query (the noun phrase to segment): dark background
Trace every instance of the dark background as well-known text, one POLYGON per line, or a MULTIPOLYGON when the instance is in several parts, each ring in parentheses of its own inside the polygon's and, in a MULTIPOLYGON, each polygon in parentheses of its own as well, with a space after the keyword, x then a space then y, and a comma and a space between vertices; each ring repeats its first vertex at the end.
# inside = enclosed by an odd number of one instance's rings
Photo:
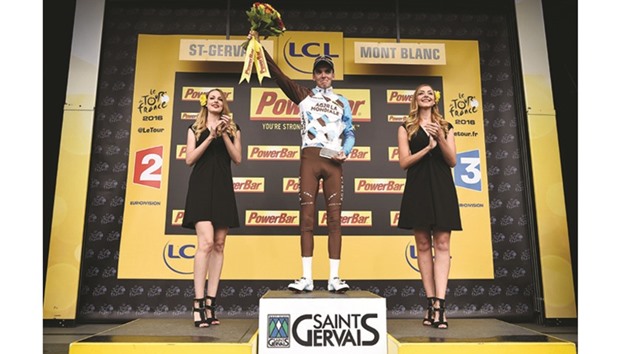
MULTIPOLYGON (((545 22, 545 27, 560 148, 567 216, 575 285, 575 297, 577 294, 577 142, 577 0, 554 1, 550 0, 542 0, 545 22)), ((75 11, 75 0, 64 0, 55 2, 43 2, 43 114, 43 243, 43 286, 45 284, 57 167, 64 106, 66 97, 67 80, 75 11)), ((444 1, 447 7, 451 1, 444 1)))

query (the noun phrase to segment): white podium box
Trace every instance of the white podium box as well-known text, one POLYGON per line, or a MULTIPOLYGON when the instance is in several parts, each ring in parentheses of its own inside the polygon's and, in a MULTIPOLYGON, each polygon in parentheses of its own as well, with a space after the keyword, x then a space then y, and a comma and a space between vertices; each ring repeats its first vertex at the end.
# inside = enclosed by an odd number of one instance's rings
POLYGON ((290 291, 271 291, 267 292, 259 301, 259 312, 258 353, 263 354, 275 353, 280 354, 294 353, 299 354, 309 353, 316 354, 330 353, 339 354, 387 354, 386 299, 367 291, 349 291, 343 294, 332 293, 325 291, 318 291, 297 294, 290 291))

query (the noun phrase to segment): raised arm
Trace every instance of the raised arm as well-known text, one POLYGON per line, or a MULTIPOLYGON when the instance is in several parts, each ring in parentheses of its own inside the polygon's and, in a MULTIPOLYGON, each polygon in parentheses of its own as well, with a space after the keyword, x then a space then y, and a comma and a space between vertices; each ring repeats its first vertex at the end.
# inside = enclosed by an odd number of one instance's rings
MULTIPOLYGON (((296 104, 298 104, 307 96, 311 93, 311 90, 298 84, 285 75, 277 65, 269 53, 265 49, 264 52, 265 56, 271 76, 280 88, 290 100, 296 104)), ((257 33, 251 30, 248 39, 254 38, 259 42, 259 37, 257 33)))

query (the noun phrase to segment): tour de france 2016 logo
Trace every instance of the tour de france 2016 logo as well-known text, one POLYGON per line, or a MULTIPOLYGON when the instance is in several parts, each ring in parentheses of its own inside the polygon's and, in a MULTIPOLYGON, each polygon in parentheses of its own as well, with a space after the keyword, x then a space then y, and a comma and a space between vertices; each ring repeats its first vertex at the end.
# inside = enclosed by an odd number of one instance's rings
POLYGON ((143 95, 139 98, 138 103, 138 109, 141 114, 154 113, 152 112, 167 108, 169 103, 170 99, 166 91, 159 91, 155 89, 151 89, 148 94, 143 95))
POLYGON ((274 314, 268 314, 267 319, 268 334, 267 335, 267 348, 290 348, 290 315, 274 314))
MULTIPOLYGON (((459 93, 458 98, 451 100, 449 110, 451 117, 462 117, 471 114, 477 113, 479 109, 480 104, 476 97, 471 95, 466 95, 463 93, 459 93)), ((475 121, 464 120, 466 121, 457 120, 456 124, 471 124, 475 125, 475 121)))

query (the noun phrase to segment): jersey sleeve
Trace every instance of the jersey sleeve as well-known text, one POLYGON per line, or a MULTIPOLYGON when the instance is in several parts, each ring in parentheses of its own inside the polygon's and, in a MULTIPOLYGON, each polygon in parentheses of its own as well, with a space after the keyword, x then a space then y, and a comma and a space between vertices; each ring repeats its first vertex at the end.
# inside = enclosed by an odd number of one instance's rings
POLYGON ((342 120, 345 125, 343 133, 343 150, 346 156, 349 156, 354 146, 355 142, 355 136, 353 123, 352 112, 348 100, 344 97, 340 95, 340 99, 344 106, 344 110, 342 120))

